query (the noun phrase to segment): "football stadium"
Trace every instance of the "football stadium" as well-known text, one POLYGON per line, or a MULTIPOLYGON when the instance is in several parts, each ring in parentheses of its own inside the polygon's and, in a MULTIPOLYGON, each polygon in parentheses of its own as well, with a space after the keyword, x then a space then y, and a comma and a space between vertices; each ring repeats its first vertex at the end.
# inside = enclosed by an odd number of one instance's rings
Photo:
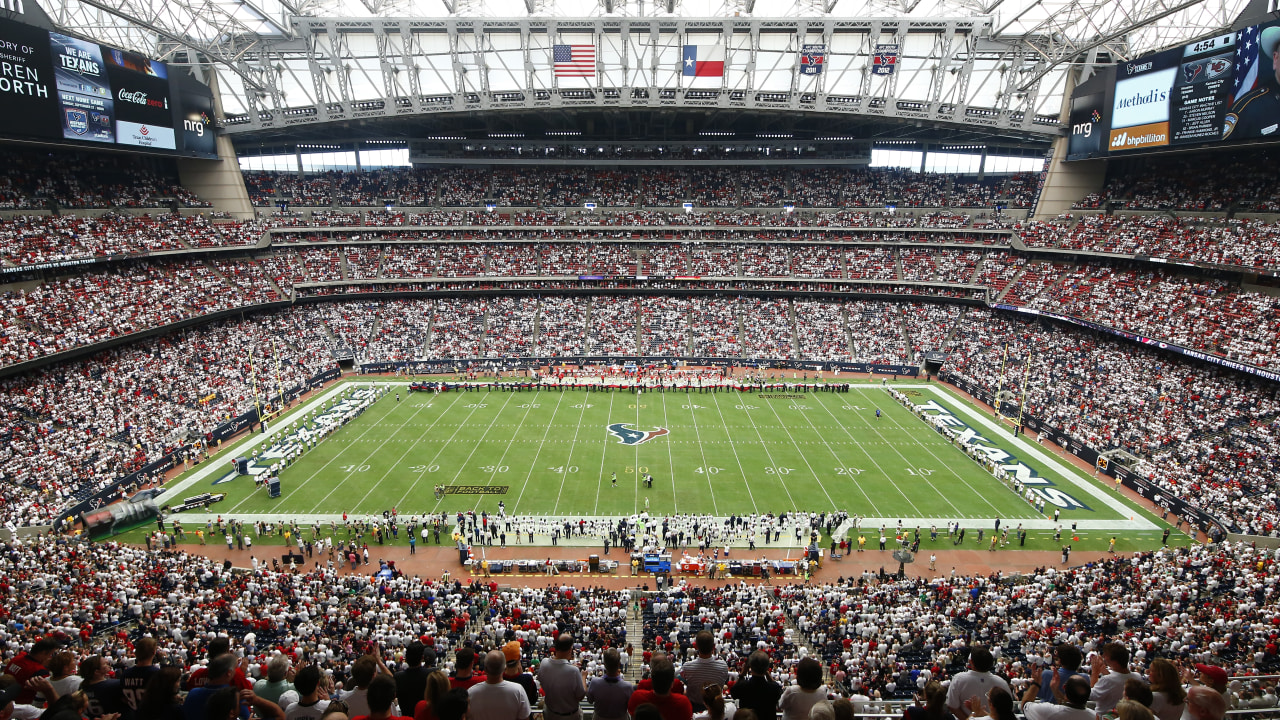
POLYGON ((1280 714, 1280 8, 1272 0, 765 0, 0 0, 0 403, 5 441, 0 447, 0 720, 856 720, 1267 720, 1280 714))

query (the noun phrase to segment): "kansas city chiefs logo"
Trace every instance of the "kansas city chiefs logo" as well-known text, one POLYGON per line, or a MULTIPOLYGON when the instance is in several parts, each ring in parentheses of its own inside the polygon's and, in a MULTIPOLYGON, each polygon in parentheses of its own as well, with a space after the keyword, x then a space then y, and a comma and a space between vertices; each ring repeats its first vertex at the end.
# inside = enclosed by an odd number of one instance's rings
POLYGON ((620 444, 629 445, 638 445, 646 442, 654 438, 668 434, 668 429, 664 428, 648 431, 643 431, 630 428, 624 423, 616 423, 608 426, 609 433, 618 437, 620 444))

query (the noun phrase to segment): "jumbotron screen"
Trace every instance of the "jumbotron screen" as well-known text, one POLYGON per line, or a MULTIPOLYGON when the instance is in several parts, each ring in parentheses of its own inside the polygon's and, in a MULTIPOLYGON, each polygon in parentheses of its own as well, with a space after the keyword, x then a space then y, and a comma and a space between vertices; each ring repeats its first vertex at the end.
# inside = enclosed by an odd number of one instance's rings
POLYGON ((133 53, 16 22, 0 19, 0 96, 4 109, 0 113, 0 136, 77 143, 105 144, 186 156, 216 158, 216 148, 213 140, 212 95, 208 88, 188 78, 171 78, 166 64, 133 53))
POLYGON ((1280 22, 1269 22, 1226 33, 1114 66, 1114 84, 1100 92, 1096 84, 1081 88, 1072 98, 1068 159, 1110 156, 1142 150, 1243 141, 1280 141, 1280 22))

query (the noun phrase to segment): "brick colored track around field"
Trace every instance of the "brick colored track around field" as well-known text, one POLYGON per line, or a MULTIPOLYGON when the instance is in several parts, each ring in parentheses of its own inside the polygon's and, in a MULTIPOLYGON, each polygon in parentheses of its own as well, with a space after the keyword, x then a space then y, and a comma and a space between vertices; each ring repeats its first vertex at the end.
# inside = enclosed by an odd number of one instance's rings
MULTIPOLYGON (((917 555, 918 561, 905 568, 909 577, 946 577, 954 567, 957 575, 985 575, 998 571, 1007 574, 1028 573, 1042 567, 1063 568, 1059 552, 1023 551, 937 550, 937 572, 928 571, 928 553, 917 555)), ((353 574, 348 563, 335 563, 342 575, 370 575, 378 570, 378 560, 394 561, 398 570, 410 575, 437 578, 447 569, 454 578, 467 582, 473 577, 458 561, 458 552, 451 546, 418 546, 416 554, 410 555, 408 546, 370 545, 370 565, 360 565, 353 574)), ((645 585, 655 588, 654 577, 644 574, 631 578, 626 554, 616 550, 601 559, 619 560, 618 574, 563 573, 553 576, 542 574, 493 574, 491 579, 502 585, 535 586, 596 586, 612 589, 630 588, 645 585)), ((862 553, 855 552, 839 560, 828 560, 812 577, 814 583, 833 582, 840 577, 856 577, 864 571, 894 573, 898 567, 890 551, 869 550, 862 553)), ((490 559, 564 559, 585 560, 590 553, 600 554, 598 549, 530 546, 485 547, 485 556, 490 559)), ((252 554, 269 566, 272 557, 279 558, 284 552, 280 546, 259 546, 254 552, 226 550, 224 541, 214 545, 181 545, 180 549, 219 561, 230 559, 235 567, 250 567, 252 554)), ((1071 556, 1071 567, 1111 557, 1105 552, 1074 551, 1071 556)), ((673 574, 676 581, 685 580, 694 585, 717 586, 736 584, 740 579, 717 580, 673 574)), ((734 553, 733 557, 783 559, 794 554, 779 550, 759 550, 755 553, 734 553)), ((802 582, 798 576, 773 576, 771 583, 776 585, 802 582)), ((318 555, 307 562, 312 568, 317 559, 324 565, 328 558, 318 555)), ((475 578, 484 579, 483 573, 477 572, 475 578)), ((749 582, 762 583, 753 577, 749 582)))

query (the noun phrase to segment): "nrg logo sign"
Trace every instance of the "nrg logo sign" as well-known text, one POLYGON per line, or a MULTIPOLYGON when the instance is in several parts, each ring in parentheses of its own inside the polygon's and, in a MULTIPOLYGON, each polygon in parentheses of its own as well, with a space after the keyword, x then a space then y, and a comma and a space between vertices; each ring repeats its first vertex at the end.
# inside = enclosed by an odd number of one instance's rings
POLYGON ((187 131, 194 132, 199 137, 203 137, 205 133, 205 123, 199 120, 184 119, 183 124, 184 130, 187 131))
POLYGON ((1073 124, 1071 132, 1073 136, 1082 136, 1086 138, 1091 137, 1094 123, 1100 122, 1102 118, 1101 114, 1097 109, 1093 110, 1089 121, 1073 124))

